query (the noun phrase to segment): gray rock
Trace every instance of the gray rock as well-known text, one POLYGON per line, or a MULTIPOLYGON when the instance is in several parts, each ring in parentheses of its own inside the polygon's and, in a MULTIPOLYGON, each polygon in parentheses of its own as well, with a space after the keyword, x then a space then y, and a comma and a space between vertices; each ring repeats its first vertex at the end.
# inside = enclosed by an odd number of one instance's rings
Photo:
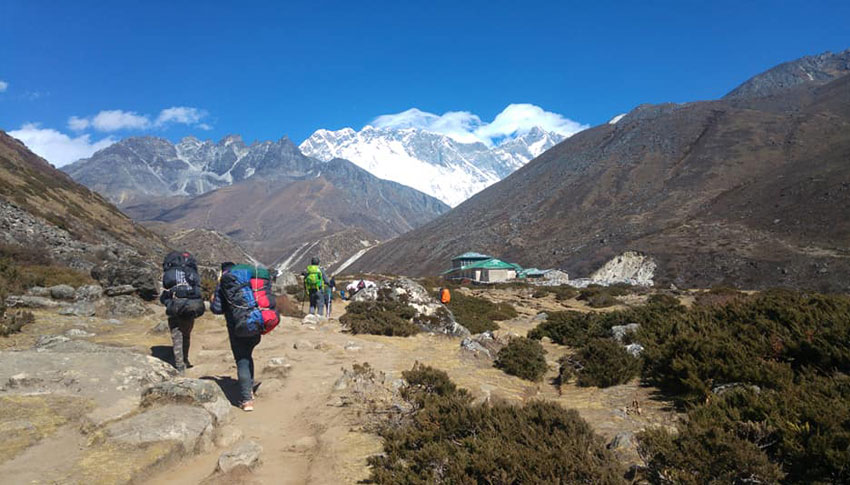
POLYGON ((178 378, 174 380, 159 382, 145 389, 142 394, 142 406, 149 406, 165 403, 176 404, 187 404, 201 406, 211 414, 217 424, 226 421, 230 414, 232 406, 220 387, 214 381, 202 379, 178 378))
POLYGON ((319 316, 314 314, 307 314, 302 320, 302 325, 317 325, 321 323, 323 318, 319 316))
POLYGON ((131 295, 136 292, 136 288, 131 285, 117 285, 119 286, 108 287, 104 290, 104 294, 109 297, 113 297, 125 295, 131 295))
POLYGON ((73 300, 75 296, 75 289, 69 285, 61 284, 49 288, 50 294, 51 297, 58 300, 73 300))
POLYGON ((622 343, 624 339, 627 334, 636 332, 640 328, 640 324, 634 323, 628 323, 630 324, 613 326, 611 328, 612 335, 617 342, 622 343))
POLYGON ((92 337, 96 335, 93 333, 87 332, 81 329, 75 328, 71 328, 65 332, 65 335, 69 337, 83 337, 81 338, 92 337))
POLYGON ((166 333, 170 331, 169 326, 167 321, 161 321, 148 332, 150 333, 166 333))
POLYGON ((299 340, 293 344, 293 348, 297 350, 302 350, 315 349, 315 345, 311 342, 309 340, 301 339, 303 340, 299 340))
POLYGON ((53 309, 62 305, 60 303, 49 298, 44 297, 24 295, 22 296, 13 296, 15 295, 6 297, 5 304, 7 308, 23 308, 46 309, 53 309))
POLYGON ((252 468, 256 466, 260 463, 260 456, 263 451, 262 446, 253 441, 246 441, 219 456, 217 471, 227 473, 239 466, 243 466, 248 468, 252 468))
POLYGON ((634 439, 634 433, 630 432, 621 432, 616 434, 612 440, 607 444, 607 448, 613 450, 621 449, 626 448, 631 448, 635 446, 634 439))
POLYGON ((48 348, 55 344, 69 341, 70 339, 64 336, 56 335, 42 335, 37 339, 34 347, 37 349, 48 348))
POLYGON ((344 349, 345 350, 351 352, 356 352, 362 350, 362 347, 356 344, 355 342, 350 341, 345 344, 344 349))
POLYGON ((467 337, 462 340, 461 344, 461 348, 466 351, 471 352, 474 354, 486 356, 488 358, 492 358, 489 350, 482 345, 471 337, 467 337))
POLYGON ((94 316, 96 312, 95 306, 93 303, 85 301, 81 301, 74 304, 61 308, 58 313, 61 315, 71 316, 88 317, 94 316))
POLYGON ((263 377, 276 378, 283 378, 287 376, 292 367, 284 357, 277 357, 269 360, 262 372, 263 377))
POLYGON ((85 285, 78 288, 75 293, 75 300, 80 301, 92 302, 100 299, 103 295, 103 288, 98 285, 85 285))
POLYGON ((376 301, 378 298, 378 291, 376 287, 368 287, 360 290, 351 297, 351 301, 376 301))
POLYGON ((747 390, 759 394, 760 392, 760 387, 756 385, 738 382, 733 383, 729 383, 716 386, 712 388, 712 392, 717 395, 721 396, 725 394, 734 390, 747 390))
POLYGON ((637 343, 634 343, 630 344, 625 347, 626 351, 630 353, 633 357, 639 357, 639 355, 643 352, 644 348, 643 346, 637 343))
POLYGON ((155 265, 137 255, 129 254, 116 254, 114 260, 105 261, 91 270, 92 277, 99 281, 106 288, 128 285, 133 287, 138 295, 148 301, 155 299, 158 295, 158 281, 160 277, 160 271, 155 265))
POLYGON ((213 430, 213 421, 211 415, 203 409, 197 407, 184 405, 169 405, 150 409, 142 413, 106 426, 106 435, 117 442, 136 446, 165 441, 176 441, 182 444, 184 452, 193 452, 205 450, 211 442, 213 430))
POLYGON ((124 322, 118 319, 110 319, 105 322, 110 325, 119 326, 124 324, 124 322))
POLYGON ((140 317, 154 312, 142 302, 139 298, 129 295, 122 295, 105 299, 100 301, 99 308, 105 318, 120 318, 124 317, 131 318, 140 317))
POLYGON ((549 319, 548 318, 548 313, 544 312, 541 312, 536 315, 535 314, 534 320, 540 321, 549 319))
POLYGON ((27 289, 26 294, 30 296, 46 297, 51 298, 50 289, 38 286, 27 289))

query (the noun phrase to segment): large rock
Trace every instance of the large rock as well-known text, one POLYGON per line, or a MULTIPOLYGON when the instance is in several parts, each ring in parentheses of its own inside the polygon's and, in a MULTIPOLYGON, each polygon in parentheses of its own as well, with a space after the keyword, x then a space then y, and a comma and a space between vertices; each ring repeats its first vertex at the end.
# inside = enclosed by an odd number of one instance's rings
POLYGON ((623 283, 640 286, 652 286, 657 264, 651 257, 635 251, 627 251, 622 254, 608 261, 598 270, 591 274, 590 278, 594 283, 606 286, 619 283, 623 283))
POLYGON ((154 311, 135 296, 129 295, 123 295, 101 300, 98 306, 98 312, 105 318, 120 318, 124 317, 131 318, 152 314, 154 311))
POLYGON ((360 290, 351 297, 351 301, 376 301, 378 298, 378 291, 376 287, 368 287, 360 290))
POLYGON ((142 394, 142 406, 149 406, 166 403, 175 404, 187 404, 201 406, 209 412, 217 424, 222 423, 229 417, 232 406, 220 387, 212 380, 186 378, 179 378, 174 380, 159 382, 144 390, 142 394))
MULTIPOLYGON (((464 327, 457 323, 453 315, 446 307, 430 295, 426 289, 417 283, 407 278, 400 278, 393 280, 387 280, 380 282, 377 288, 375 301, 393 301, 409 305, 416 310, 417 314, 414 318, 414 323, 427 332, 440 333, 452 336, 466 337, 471 333, 464 327)), ((365 289, 359 292, 355 297, 367 289, 365 289)))
POLYGON ((60 285, 56 285, 49 288, 50 294, 51 297, 58 300, 73 300, 75 296, 75 289, 69 285, 62 284, 60 285))
POLYGON ((99 299, 103 296, 103 288, 98 285, 86 285, 78 287, 75 293, 75 300, 80 301, 91 302, 95 301, 99 299))
POLYGON ((221 454, 218 461, 217 470, 223 473, 227 473, 239 466, 243 466, 248 468, 252 468, 258 465, 260 461, 260 456, 263 450, 262 446, 253 441, 246 441, 238 445, 231 450, 221 454))
POLYGON ((627 334, 635 333, 640 327, 640 324, 634 323, 628 323, 630 324, 612 326, 611 331, 613 338, 618 342, 622 344, 627 334))
POLYGON ((5 306, 11 308, 22 308, 49 309, 61 307, 61 303, 46 297, 24 295, 20 296, 11 295, 7 297, 5 301, 5 306))
POLYGON ((197 407, 185 405, 168 405, 150 409, 132 417, 109 425, 106 429, 106 435, 116 442, 137 446, 166 441, 176 441, 181 444, 184 452, 190 453, 208 449, 211 444, 214 427, 212 416, 203 409, 197 407))
POLYGON ((62 315, 85 317, 90 317, 95 315, 96 311, 94 303, 84 301, 80 301, 71 305, 61 308, 58 313, 62 315))
POLYGON ((113 297, 125 295, 131 295, 136 292, 136 288, 134 286, 127 284, 115 286, 107 287, 104 291, 105 295, 109 297, 113 297))
POLYGON ((156 266, 136 255, 119 254, 121 255, 112 255, 110 259, 92 268, 91 273, 92 277, 99 281, 103 287, 108 288, 126 285, 132 286, 140 297, 149 301, 155 299, 158 295, 160 272, 156 266))
POLYGON ((177 375, 174 368, 158 359, 121 348, 105 346, 82 340, 71 340, 64 336, 41 336, 33 349, 20 351, 0 351, 0 393, 43 394, 63 394, 82 398, 91 401, 94 407, 86 416, 89 423, 96 425, 126 416, 137 409, 141 401, 142 389, 177 375), (13 375, 25 374, 27 379, 13 379, 13 375))

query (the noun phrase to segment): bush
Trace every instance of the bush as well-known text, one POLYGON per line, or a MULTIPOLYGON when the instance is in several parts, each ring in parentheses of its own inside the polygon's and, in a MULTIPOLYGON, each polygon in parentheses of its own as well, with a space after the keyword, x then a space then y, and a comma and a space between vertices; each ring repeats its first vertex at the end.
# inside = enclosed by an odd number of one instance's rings
POLYGON ((539 341, 526 338, 520 337, 509 340, 509 343, 498 352, 494 365, 509 374, 531 381, 540 381, 546 372, 548 368, 544 355, 546 353, 539 341))
POLYGON ((618 302, 614 295, 621 295, 625 294, 622 289, 619 289, 592 285, 580 290, 577 300, 586 302, 591 308, 603 308, 612 306, 617 304, 618 302))
POLYGON ((396 302, 381 301, 377 302, 352 302, 347 306, 345 314, 340 317, 340 323, 347 328, 354 334, 360 333, 391 336, 410 336, 420 332, 420 328, 410 321, 416 316, 416 310, 408 305, 396 302))
POLYGON ((370 481, 379 484, 414 484, 435 483, 454 484, 497 483, 583 483, 606 484, 622 483, 620 471, 616 462, 601 440, 575 410, 566 410, 555 403, 535 402, 521 407, 504 404, 473 406, 467 392, 456 387, 443 372, 417 364, 412 371, 404 373, 410 387, 417 390, 410 395, 416 400, 417 410, 402 426, 388 426, 382 432, 384 452, 368 459, 372 470, 370 481))
POLYGON ((4 315, 0 315, 0 336, 8 336, 14 333, 20 332, 23 326, 34 322, 34 316, 31 312, 25 311, 17 311, 4 315))
POLYGON ((473 334, 495 330, 500 327, 494 321, 505 320, 517 317, 517 313, 514 307, 507 303, 494 303, 484 298, 465 295, 459 292, 453 292, 451 301, 447 306, 453 313, 457 322, 465 327, 473 334))
POLYGON ((558 384, 563 384, 576 375, 578 385, 584 387, 596 386, 602 388, 625 383, 637 375, 640 370, 640 360, 628 353, 622 345, 611 339, 596 339, 589 340, 574 356, 564 356, 559 361, 560 367, 559 371, 558 384))
POLYGON ((291 285, 284 286, 284 290, 287 295, 292 295, 298 303, 307 302, 309 299, 305 292, 304 287, 298 284, 291 285))
POLYGON ((726 304, 746 298, 746 294, 734 288, 718 286, 716 286, 705 292, 698 293, 695 298, 695 305, 704 306, 726 305, 726 304))

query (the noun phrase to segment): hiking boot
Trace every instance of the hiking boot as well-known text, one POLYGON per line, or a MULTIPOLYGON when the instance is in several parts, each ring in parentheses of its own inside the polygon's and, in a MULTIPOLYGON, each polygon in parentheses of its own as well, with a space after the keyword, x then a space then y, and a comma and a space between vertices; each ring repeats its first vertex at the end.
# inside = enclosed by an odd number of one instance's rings
POLYGON ((190 369, 194 367, 194 365, 192 363, 187 360, 185 360, 185 367, 186 369, 190 369))
POLYGON ((247 400, 249 401, 244 401, 241 405, 241 409, 246 412, 250 412, 254 410, 254 404, 253 400, 247 400))
POLYGON ((261 381, 258 381, 254 383, 252 390, 252 400, 254 397, 258 392, 258 390, 262 383, 261 381))

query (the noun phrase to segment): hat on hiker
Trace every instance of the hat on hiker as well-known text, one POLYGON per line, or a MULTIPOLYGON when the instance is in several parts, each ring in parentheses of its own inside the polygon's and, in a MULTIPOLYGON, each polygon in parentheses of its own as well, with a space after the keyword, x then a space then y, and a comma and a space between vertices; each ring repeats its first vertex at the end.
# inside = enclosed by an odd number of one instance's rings
POLYGON ((312 257, 311 262, 312 265, 316 265, 320 264, 320 261, 318 257, 312 257))
POLYGON ((222 271, 226 271, 235 266, 235 263, 231 262, 225 262, 221 263, 221 269, 222 271))

